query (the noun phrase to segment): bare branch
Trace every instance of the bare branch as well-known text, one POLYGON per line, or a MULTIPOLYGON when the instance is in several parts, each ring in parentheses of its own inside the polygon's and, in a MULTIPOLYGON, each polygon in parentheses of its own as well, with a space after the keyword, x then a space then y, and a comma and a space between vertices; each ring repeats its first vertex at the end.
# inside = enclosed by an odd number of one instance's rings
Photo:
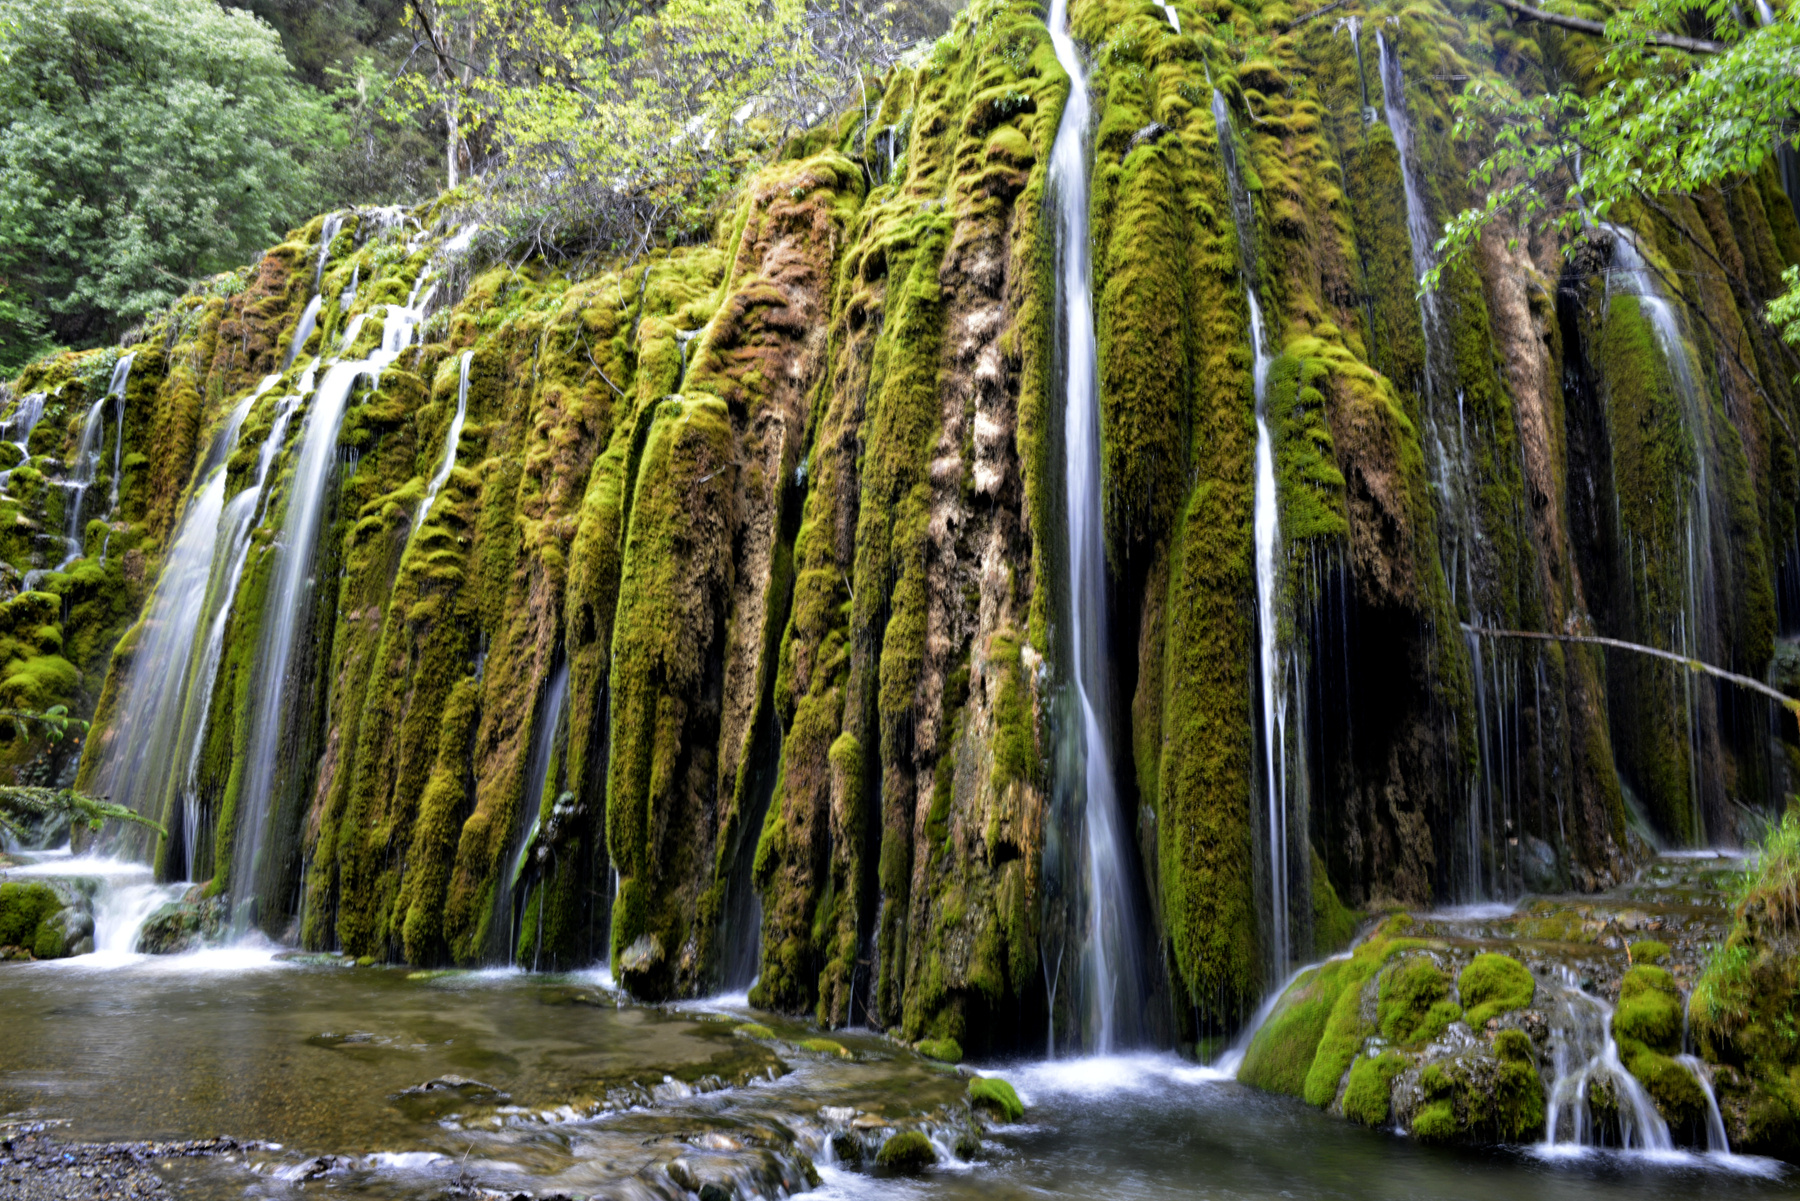
MULTIPOLYGON (((1553 25, 1579 32, 1605 37, 1606 30, 1603 22, 1553 13, 1523 3, 1519 0, 1493 0, 1498 4, 1525 19, 1553 25)), ((1699 54, 1721 54, 1729 48, 1725 43, 1664 33, 1648 33, 1645 38, 1652 44, 1699 54)))

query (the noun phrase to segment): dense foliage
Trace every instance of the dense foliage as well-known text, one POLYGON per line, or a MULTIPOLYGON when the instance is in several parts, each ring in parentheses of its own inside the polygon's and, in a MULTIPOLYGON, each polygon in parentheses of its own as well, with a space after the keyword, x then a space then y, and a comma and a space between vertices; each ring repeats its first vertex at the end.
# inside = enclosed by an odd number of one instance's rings
MULTIPOLYGON (((1687 195, 1759 172, 1770 159, 1800 144, 1800 9, 1789 7, 1779 14, 1759 2, 1753 24, 1744 8, 1724 0, 1646 0, 1611 14, 1603 43, 1572 47, 1555 86, 1537 94, 1522 94, 1499 80, 1473 81, 1458 101, 1459 133, 1488 141, 1488 152, 1470 175, 1485 199, 1449 221, 1437 249, 1449 259, 1468 253, 1499 217, 1510 216, 1522 230, 1552 227, 1567 238, 1577 237, 1608 221, 1617 205, 1634 201, 1660 210, 1660 198, 1687 195)), ((1793 344, 1800 345, 1800 272, 1790 266, 1784 278, 1788 292, 1773 303, 1769 314, 1793 344)), ((1437 271, 1426 282, 1436 287, 1437 271)))
POLYGON ((318 201, 311 155, 330 127, 325 103, 297 82, 273 31, 245 13, 221 9, 209 0, 3 0, 5 53, 0 72, 0 276, 3 280, 0 353, 14 366, 50 339, 77 344, 104 339, 182 294, 192 279, 242 262, 318 201))

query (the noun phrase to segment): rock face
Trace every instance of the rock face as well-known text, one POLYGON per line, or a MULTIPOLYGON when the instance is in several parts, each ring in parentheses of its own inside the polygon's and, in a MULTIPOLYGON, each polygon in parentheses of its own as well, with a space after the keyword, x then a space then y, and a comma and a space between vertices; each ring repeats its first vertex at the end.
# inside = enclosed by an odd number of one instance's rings
MULTIPOLYGON (((18 586, 0 605, 0 705, 93 711, 78 780, 158 817, 158 871, 205 886, 152 924, 158 947, 203 934, 239 878, 261 926, 311 947, 404 962, 580 965, 607 956, 620 982, 648 999, 756 984, 757 1004, 986 1052, 1072 1036, 1081 906, 1079 746, 1069 738, 1062 378, 1050 155, 1069 88, 1036 4, 982 0, 856 109, 797 138, 738 188, 707 243, 660 246, 585 273, 462 246, 453 215, 366 210, 315 218, 242 271, 205 282, 134 335, 119 395, 107 398, 120 350, 53 357, 15 380, 8 438, 29 453, 0 493, 0 552, 18 586), (401 347, 351 386, 308 547, 283 539, 297 461, 329 365, 377 351, 387 324, 401 347), (288 673, 263 678, 265 603, 288 556, 307 555, 288 673), (85 508, 69 486, 84 427, 99 438, 85 508), (155 605, 186 586, 196 598, 182 638, 155 605), (266 788, 245 782, 255 747, 277 751, 266 788)), ((1800 250, 1800 226, 1770 173, 1728 190, 1618 214, 1622 233, 1563 254, 1533 234, 1489 243, 1421 308, 1408 214, 1431 229, 1472 200, 1449 106, 1462 78, 1591 82, 1561 33, 1423 3, 1375 29, 1223 4, 1183 10, 1179 35, 1154 4, 1078 0, 1071 19, 1092 67, 1091 232, 1117 781, 1143 915, 1144 1027, 1187 1041, 1229 1034, 1293 965, 1344 944, 1359 909, 1616 885, 1639 859, 1621 779, 1665 838, 1726 841, 1788 781, 1761 703, 1592 648, 1488 639, 1462 627, 1599 632, 1661 645, 1678 623, 1702 658, 1760 677, 1781 621, 1798 619, 1794 358, 1757 315, 1800 250), (1255 402, 1246 269, 1265 310, 1285 697, 1284 822, 1271 823, 1254 562, 1255 402)), ((1388 1083, 1415 1124, 1527 1124, 1529 1098, 1473 1115, 1524 1062, 1484 1028, 1424 1068, 1357 1059, 1357 1113, 1388 1083)), ((1255 1069, 1274 1086, 1332 1103, 1356 1053, 1334 1044, 1327 1067, 1299 1055, 1255 1069)), ((67 776, 74 760, 0 747, 0 764, 32 783, 67 776)), ((1367 949, 1331 970, 1366 991, 1379 974, 1367 949)))

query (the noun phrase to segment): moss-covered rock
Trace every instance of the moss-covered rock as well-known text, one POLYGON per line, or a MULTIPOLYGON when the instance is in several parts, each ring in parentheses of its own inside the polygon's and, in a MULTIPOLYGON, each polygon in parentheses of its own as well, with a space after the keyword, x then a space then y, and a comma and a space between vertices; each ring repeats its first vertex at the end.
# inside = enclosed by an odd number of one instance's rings
POLYGON ((996 1077, 977 1077, 970 1081, 967 1092, 971 1107, 978 1110, 985 1110, 1007 1122, 1017 1122, 1024 1116, 1025 1108, 1012 1085, 1003 1079, 996 1077))
POLYGON ((0 946, 19 948, 38 959, 58 959, 92 951, 93 919, 88 899, 75 885, 62 881, 0 881, 0 946))
POLYGON ((1516 959, 1505 955, 1485 953, 1475 957, 1460 973, 1457 980, 1459 998, 1464 1008, 1463 1020, 1476 1031, 1484 1029, 1490 1020, 1508 1012, 1525 1008, 1531 1004, 1536 990, 1536 983, 1529 970, 1516 959))
POLYGON ((888 1138, 877 1153, 876 1162, 881 1167, 900 1174, 917 1174, 936 1164, 938 1160, 937 1152, 925 1134, 915 1130, 899 1132, 888 1138))

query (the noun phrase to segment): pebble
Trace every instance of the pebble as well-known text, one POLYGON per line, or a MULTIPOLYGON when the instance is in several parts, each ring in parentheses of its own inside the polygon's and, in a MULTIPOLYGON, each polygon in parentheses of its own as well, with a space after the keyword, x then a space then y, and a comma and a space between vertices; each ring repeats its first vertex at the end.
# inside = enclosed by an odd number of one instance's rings
POLYGON ((171 1142, 133 1142, 88 1144, 59 1142, 48 1137, 42 1126, 7 1129, 0 1141, 0 1201, 60 1201, 77 1197, 86 1201, 124 1201, 128 1199, 173 1197, 174 1191, 157 1171, 159 1162, 184 1158, 207 1157, 256 1149, 261 1145, 225 1138, 171 1142))

